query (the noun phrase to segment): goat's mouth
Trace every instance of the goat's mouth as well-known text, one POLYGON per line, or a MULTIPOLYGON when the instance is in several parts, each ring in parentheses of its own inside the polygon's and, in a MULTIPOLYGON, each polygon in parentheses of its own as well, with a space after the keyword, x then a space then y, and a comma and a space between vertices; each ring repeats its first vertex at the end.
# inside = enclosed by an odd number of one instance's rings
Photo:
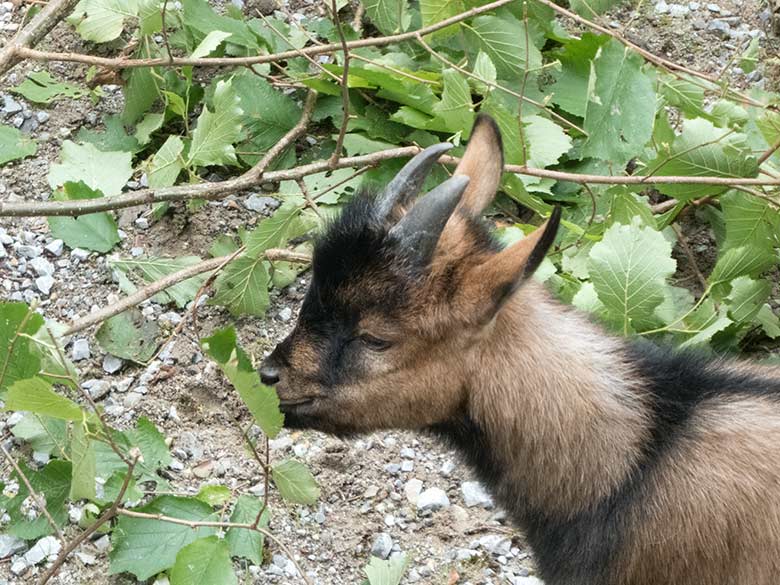
POLYGON ((302 398, 281 399, 280 397, 279 404, 281 408, 295 407, 304 405, 312 403, 315 399, 315 397, 300 397, 302 398))

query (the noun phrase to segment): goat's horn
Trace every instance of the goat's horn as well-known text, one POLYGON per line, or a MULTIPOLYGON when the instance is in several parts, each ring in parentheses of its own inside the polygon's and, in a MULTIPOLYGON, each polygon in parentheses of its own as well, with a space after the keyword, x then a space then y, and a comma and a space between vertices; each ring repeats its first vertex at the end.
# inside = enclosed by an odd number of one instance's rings
POLYGON ((406 248, 414 251, 418 258, 427 262, 433 252, 441 234, 448 220, 461 198, 470 181, 469 177, 462 175, 455 175, 435 188, 417 202, 390 231, 391 235, 399 239, 406 248))
POLYGON ((441 143, 428 147, 416 155, 403 167, 382 192, 377 201, 376 213, 379 220, 385 220, 396 205, 405 205, 419 194, 425 180, 430 173, 433 166, 442 154, 454 146, 448 143, 441 143))

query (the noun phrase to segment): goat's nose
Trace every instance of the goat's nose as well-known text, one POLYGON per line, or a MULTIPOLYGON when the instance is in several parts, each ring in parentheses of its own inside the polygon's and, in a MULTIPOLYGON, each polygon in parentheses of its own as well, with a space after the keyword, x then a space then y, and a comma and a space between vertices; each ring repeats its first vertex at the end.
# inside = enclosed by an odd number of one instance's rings
POLYGON ((279 381, 279 370, 276 366, 268 364, 263 364, 260 368, 259 372, 262 383, 266 385, 276 385, 279 381))

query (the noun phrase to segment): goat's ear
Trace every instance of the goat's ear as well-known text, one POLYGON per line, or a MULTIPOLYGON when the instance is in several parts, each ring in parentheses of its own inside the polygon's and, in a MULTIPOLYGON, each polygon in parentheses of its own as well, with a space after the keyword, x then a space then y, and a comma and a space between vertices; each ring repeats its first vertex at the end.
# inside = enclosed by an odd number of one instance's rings
POLYGON ((503 152, 501 135, 497 125, 491 117, 485 114, 479 114, 473 126, 467 148, 455 171, 454 175, 467 175, 471 180, 462 198, 458 209, 473 217, 478 217, 491 202, 499 186, 503 169, 503 152))
POLYGON ((560 207, 555 207, 550 217, 545 223, 521 240, 498 253, 487 258, 482 264, 475 266, 464 275, 464 280, 461 284, 462 294, 469 304, 479 308, 479 318, 486 321, 491 319, 508 299, 538 268, 555 239, 559 227, 561 214, 560 207))

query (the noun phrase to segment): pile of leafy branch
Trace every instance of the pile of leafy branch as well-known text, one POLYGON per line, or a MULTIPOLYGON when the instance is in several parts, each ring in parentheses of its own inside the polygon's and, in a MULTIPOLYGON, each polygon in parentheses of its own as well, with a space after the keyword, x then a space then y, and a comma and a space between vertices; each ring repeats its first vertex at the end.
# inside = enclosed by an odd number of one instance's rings
MULTIPOLYGON (((780 322, 768 302, 773 284, 765 277, 776 262, 780 216, 775 192, 750 179, 763 175, 776 186, 780 124, 778 96, 754 90, 748 96, 702 75, 690 74, 643 54, 603 27, 576 36, 564 27, 560 15, 573 16, 548 0, 419 0, 364 0, 365 24, 340 0, 321 18, 245 17, 230 3, 221 14, 203 0, 161 3, 157 0, 82 0, 68 21, 83 39, 97 45, 135 47, 132 68, 119 56, 112 63, 125 71, 123 112, 105 120, 105 132, 81 131, 65 145, 48 175, 54 202, 119 201, 128 180, 135 176, 153 195, 175 186, 188 202, 186 211, 158 198, 153 214, 198 213, 205 197, 225 196, 228 190, 208 192, 205 176, 286 176, 277 186, 278 210, 255 228, 217 239, 201 256, 174 258, 113 258, 109 264, 127 294, 211 256, 224 259, 213 277, 213 301, 236 315, 265 315, 271 288, 289 285, 305 265, 271 258, 269 249, 308 250, 306 236, 358 190, 382 185, 404 164, 394 148, 450 140, 460 155, 477 112, 492 114, 503 133, 507 166, 495 211, 518 221, 498 232, 507 243, 522 237, 557 204, 564 206, 563 229, 555 249, 537 274, 561 299, 595 315, 617 333, 669 338, 680 345, 737 348, 748 333, 780 337, 780 322), (717 244, 717 262, 695 291, 675 284, 675 245, 688 250, 680 217, 695 206, 699 220, 709 223, 717 244), (297 140, 301 123, 314 144, 297 140), (199 65, 220 66, 204 77, 199 65)), ((88 499, 100 529, 112 529, 111 571, 132 571, 140 580, 170 569, 171 583, 195 583, 187 568, 207 561, 211 582, 234 583, 231 556, 260 562, 267 515, 266 502, 208 487, 195 498, 156 497, 130 515, 124 502, 142 500, 137 484, 165 486, 157 471, 168 463, 168 450, 152 423, 142 419, 135 430, 120 432, 107 426, 96 407, 87 412, 68 396, 80 392, 75 372, 58 351, 62 332, 24 305, 3 304, 0 312, 0 388, 6 409, 27 412, 11 432, 55 459, 40 470, 18 464, 15 492, 0 502, 12 518, 7 530, 29 540, 60 529, 68 500, 88 499), (44 495, 51 518, 31 513, 30 488, 44 495), (220 539, 215 528, 228 509, 233 524, 220 539), (155 519, 153 515, 177 518, 184 524, 155 519), (153 531, 154 540, 138 536, 153 531)), ((273 437, 283 425, 275 394, 261 384, 230 328, 203 340, 204 349, 223 369, 266 436, 273 437)), ((109 254, 120 241, 112 211, 49 218, 51 233, 69 245, 109 254)), ((124 312, 103 323, 97 337, 105 350, 140 363, 154 357, 159 332, 124 312)), ((43 104, 90 95, 101 100, 101 92, 62 82, 40 69, 12 90, 30 101, 43 104)), ((310 474, 297 462, 268 463, 257 457, 285 498, 311 503, 318 493, 310 474)), ((36 143, 12 128, 0 126, 0 164, 35 154, 36 143)), ((186 307, 210 281, 203 274, 174 284, 154 299, 186 307)), ((590 17, 616 2, 571 0, 571 9, 590 17)), ((740 61, 744 70, 755 66, 758 44, 751 41, 740 61)), ((432 185, 448 175, 440 166, 430 179, 432 185)), ((54 53, 40 53, 40 60, 68 60, 54 53)))

